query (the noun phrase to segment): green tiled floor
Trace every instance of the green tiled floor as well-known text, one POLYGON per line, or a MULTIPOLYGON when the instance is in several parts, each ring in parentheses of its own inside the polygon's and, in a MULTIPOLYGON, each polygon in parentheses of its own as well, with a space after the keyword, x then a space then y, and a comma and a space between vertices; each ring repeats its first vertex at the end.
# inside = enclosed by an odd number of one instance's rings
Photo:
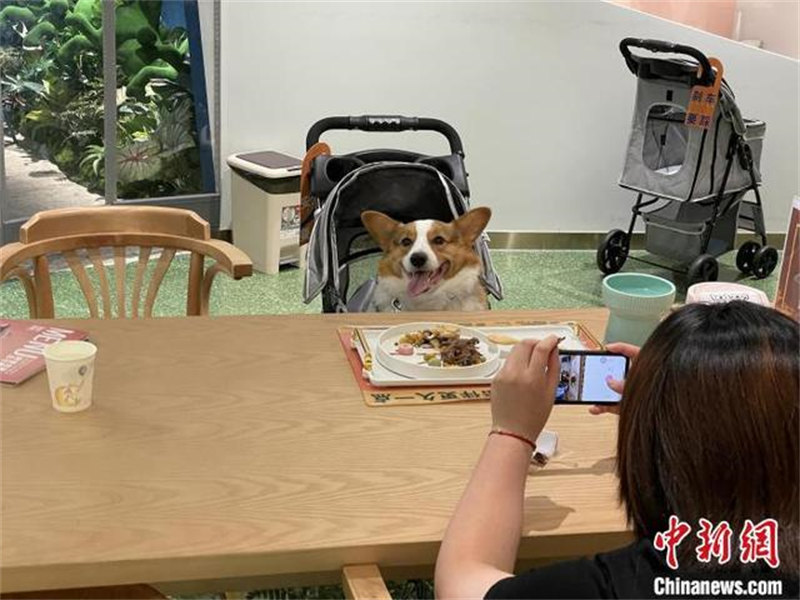
MULTIPOLYGON (((492 251, 493 261, 504 286, 505 298, 502 302, 494 302, 492 307, 500 309, 575 308, 601 305, 600 294, 602 275, 595 266, 594 251, 539 251, 492 251)), ((217 276, 212 292, 210 311, 211 315, 239 315, 301 313, 315 313, 321 310, 319 297, 308 306, 302 303, 303 272, 290 266, 274 276, 255 273, 252 277, 236 282, 223 275, 217 276)), ((177 256, 165 278, 153 309, 156 316, 177 316, 185 314, 185 295, 188 267, 188 256, 177 256)), ((78 286, 70 270, 52 274, 57 317, 88 317, 88 310, 78 286)), ((0 316, 7 318, 24 318, 28 316, 24 292, 18 281, 10 281, 0 285, 0 316)), ((733 264, 734 254, 730 253, 721 260, 720 280, 741 282, 763 290, 772 298, 777 280, 776 273, 764 280, 742 277, 733 264)), ((654 273, 676 281, 679 291, 679 300, 683 298, 683 279, 669 271, 629 260, 624 269, 654 273)), ((128 291, 132 286, 135 262, 128 265, 128 291)), ((360 272, 371 272, 372 266, 361 264, 360 272)))

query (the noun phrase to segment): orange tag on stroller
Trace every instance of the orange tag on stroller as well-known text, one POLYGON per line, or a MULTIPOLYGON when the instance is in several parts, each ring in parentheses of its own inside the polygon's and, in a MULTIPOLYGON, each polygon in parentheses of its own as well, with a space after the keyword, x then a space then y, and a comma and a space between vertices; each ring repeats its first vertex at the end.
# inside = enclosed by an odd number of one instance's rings
POLYGON ((314 212, 317 208, 317 204, 314 199, 310 197, 310 170, 313 159, 321 155, 331 155, 331 148, 325 142, 316 142, 307 152, 303 160, 301 171, 300 202, 300 220, 301 224, 300 233, 300 246, 304 245, 309 242, 314 222, 314 212))
POLYGON ((690 98, 686 114, 685 124, 706 129, 710 126, 718 98, 723 72, 723 67, 721 61, 716 58, 709 58, 709 62, 716 72, 716 76, 714 82, 711 86, 703 86, 697 85, 692 88, 690 92, 690 98))

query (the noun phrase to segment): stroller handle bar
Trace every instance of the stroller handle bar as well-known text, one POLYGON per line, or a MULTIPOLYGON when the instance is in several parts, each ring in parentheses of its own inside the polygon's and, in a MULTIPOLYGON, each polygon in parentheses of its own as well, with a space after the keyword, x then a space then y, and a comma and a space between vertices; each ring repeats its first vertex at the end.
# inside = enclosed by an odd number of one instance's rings
POLYGON ((714 75, 708 59, 701 51, 693 47, 659 40, 632 38, 624 38, 620 43, 619 47, 628 67, 634 75, 637 75, 638 66, 630 50, 631 47, 640 48, 656 53, 670 53, 687 55, 693 58, 700 64, 702 71, 699 80, 702 85, 710 85, 714 80, 714 75))
POLYGON ((331 130, 351 130, 393 132, 426 130, 440 133, 447 139, 452 153, 464 156, 463 147, 459 134, 451 125, 439 119, 419 117, 408 117, 396 115, 364 115, 362 116, 338 116, 323 118, 312 125, 307 134, 306 143, 307 150, 319 141, 320 136, 325 132, 331 130))

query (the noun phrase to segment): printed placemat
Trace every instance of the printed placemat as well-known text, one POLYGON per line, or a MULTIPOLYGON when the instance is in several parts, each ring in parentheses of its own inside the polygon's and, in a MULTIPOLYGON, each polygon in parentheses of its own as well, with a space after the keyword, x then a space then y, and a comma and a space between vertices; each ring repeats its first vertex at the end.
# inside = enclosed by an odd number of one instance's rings
MULTIPOLYGON (((351 341, 358 326, 346 326, 338 329, 338 336, 357 383, 361 391, 364 402, 369 406, 388 406, 434 404, 460 402, 482 401, 490 399, 490 386, 485 384, 481 385, 450 385, 394 387, 377 387, 364 377, 361 357, 351 341)), ((466 326, 479 327, 527 326, 571 325, 586 349, 598 350, 602 348, 602 344, 580 323, 549 322, 519 320, 517 321, 459 323, 466 326)))

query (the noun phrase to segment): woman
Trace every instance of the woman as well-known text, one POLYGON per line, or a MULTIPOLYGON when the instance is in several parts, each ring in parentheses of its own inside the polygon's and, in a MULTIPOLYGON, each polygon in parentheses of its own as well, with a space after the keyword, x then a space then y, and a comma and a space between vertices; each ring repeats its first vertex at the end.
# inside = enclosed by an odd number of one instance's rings
MULTIPOLYGON (((523 501, 531 450, 527 440, 535 440, 548 420, 560 374, 556 338, 518 344, 492 385, 492 432, 443 539, 436 567, 435 582, 437 597, 548 598, 639 598, 676 595, 664 578, 750 581, 756 579, 781 581, 778 595, 797 598, 800 557, 798 546, 799 392, 798 388, 800 343, 797 323, 771 309, 740 301, 719 305, 691 304, 675 312, 661 323, 641 350, 621 343, 608 348, 635 359, 626 381, 608 383, 620 393, 617 466, 620 499, 637 539, 631 546, 590 558, 560 563, 512 576, 523 519, 523 501), (770 517, 777 521, 779 564, 774 569, 761 560, 744 565, 739 559, 739 536, 748 523, 760 524, 770 517), (726 520, 731 529, 731 559, 724 564, 698 562, 695 552, 701 517, 716 525, 726 520), (678 548, 678 571, 665 565, 665 552, 655 549, 656 534, 668 530, 671 514, 692 526, 692 532, 678 548)), ((729 592, 728 595, 766 597, 762 590, 729 592)))

